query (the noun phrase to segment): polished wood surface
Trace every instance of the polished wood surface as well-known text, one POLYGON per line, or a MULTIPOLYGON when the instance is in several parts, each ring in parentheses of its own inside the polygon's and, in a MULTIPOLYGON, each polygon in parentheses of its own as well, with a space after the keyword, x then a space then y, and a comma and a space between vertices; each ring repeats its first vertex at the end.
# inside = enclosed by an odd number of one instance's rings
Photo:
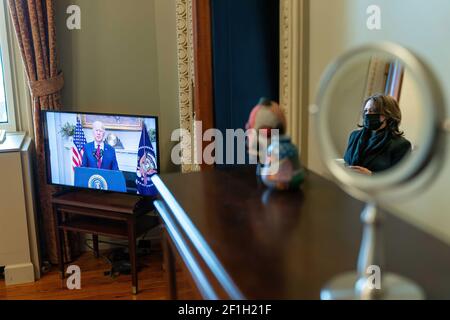
MULTIPOLYGON (((335 276, 343 272, 355 270, 362 232, 360 214, 364 204, 352 198, 338 188, 335 184, 309 172, 305 183, 300 191, 286 192, 271 192, 257 181, 254 167, 244 167, 239 169, 217 170, 199 173, 162 175, 161 179, 171 194, 161 195, 169 208, 172 195, 180 205, 242 294, 249 299, 320 299, 320 289, 335 276)), ((448 246, 395 216, 387 214, 384 225, 386 261, 386 271, 395 272, 412 279, 424 288, 428 299, 450 299, 450 251, 448 246)), ((201 253, 186 228, 187 224, 178 221, 179 235, 195 255, 199 264, 215 289, 219 284, 201 258, 201 253)), ((177 215, 172 213, 172 218, 177 220, 177 215)), ((222 292, 218 297, 226 298, 222 292)))
POLYGON ((182 258, 175 249, 175 245, 172 241, 166 230, 164 230, 162 239, 164 256, 164 264, 166 269, 165 275, 168 287, 168 298, 171 300, 201 300, 202 296, 198 290, 193 279, 182 258))
POLYGON ((78 190, 65 192, 60 194, 56 194, 53 200, 53 204, 72 206, 76 206, 79 208, 95 209, 127 214, 132 214, 144 212, 147 212, 153 208, 151 200, 142 198, 135 195, 115 193, 110 193, 92 190, 78 190))
MULTIPOLYGON (((6 287, 4 281, 0 279, 0 300, 163 300, 167 299, 167 283, 164 278, 164 273, 162 267, 162 253, 161 248, 155 245, 155 250, 149 255, 141 258, 142 268, 139 274, 140 279, 140 291, 138 295, 131 294, 130 289, 131 275, 121 275, 114 279, 109 276, 105 276, 104 272, 109 271, 112 267, 103 259, 96 259, 92 253, 88 252, 84 254, 71 264, 80 266, 82 274, 81 283, 81 290, 71 290, 67 289, 65 281, 60 278, 59 270, 55 268, 35 283, 6 287)), ((102 252, 106 254, 107 250, 102 252)))

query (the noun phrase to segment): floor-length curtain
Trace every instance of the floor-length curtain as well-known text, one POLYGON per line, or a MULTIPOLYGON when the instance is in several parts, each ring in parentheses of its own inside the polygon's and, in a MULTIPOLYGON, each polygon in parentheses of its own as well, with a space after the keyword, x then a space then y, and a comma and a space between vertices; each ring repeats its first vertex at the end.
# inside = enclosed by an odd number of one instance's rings
MULTIPOLYGON (((27 76, 32 100, 36 150, 36 158, 38 205, 41 216, 42 228, 44 238, 47 257, 52 263, 57 263, 57 258, 55 234, 52 212, 51 195, 54 190, 46 184, 44 150, 44 145, 41 121, 41 110, 59 110, 62 106, 60 92, 64 84, 63 74, 58 69, 58 65, 53 0, 8 0, 10 11, 27 76)), ((79 250, 68 245, 66 249, 67 254, 66 259, 71 260, 71 249, 79 250)), ((75 242, 66 241, 66 244, 75 242)))

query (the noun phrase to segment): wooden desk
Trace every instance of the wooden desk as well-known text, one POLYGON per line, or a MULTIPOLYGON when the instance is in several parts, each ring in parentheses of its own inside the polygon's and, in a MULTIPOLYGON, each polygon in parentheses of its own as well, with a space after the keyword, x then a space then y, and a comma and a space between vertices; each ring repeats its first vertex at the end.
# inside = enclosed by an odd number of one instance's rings
MULTIPOLYGON (((355 270, 362 232, 360 217, 363 204, 347 195, 334 184, 310 172, 301 191, 284 193, 271 192, 257 183, 253 167, 244 167, 240 169, 207 171, 201 173, 164 175, 153 179, 161 195, 162 201, 155 203, 165 225, 167 246, 165 254, 171 298, 241 299, 320 299, 320 289, 333 277, 343 272, 355 270)), ((414 280, 424 288, 428 299, 450 299, 450 251, 448 246, 392 215, 387 214, 384 227, 385 235, 386 268, 414 280)))
POLYGON ((128 240, 132 279, 132 293, 137 295, 138 291, 137 256, 136 253, 136 239, 158 224, 158 218, 145 215, 154 209, 151 201, 143 201, 140 197, 122 194, 104 194, 86 190, 80 190, 56 195, 52 198, 59 262, 62 279, 65 275, 64 262, 64 231, 93 234, 94 249, 97 259, 99 255, 98 239, 98 235, 127 240, 128 240))

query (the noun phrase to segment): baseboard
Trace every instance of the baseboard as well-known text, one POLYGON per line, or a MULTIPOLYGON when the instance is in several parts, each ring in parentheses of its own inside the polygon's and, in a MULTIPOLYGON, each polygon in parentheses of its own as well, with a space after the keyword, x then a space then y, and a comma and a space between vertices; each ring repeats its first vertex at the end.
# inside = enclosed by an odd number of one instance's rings
POLYGON ((5 273, 4 271, 5 279, 5 284, 8 286, 35 282, 35 275, 34 268, 32 263, 24 263, 26 264, 21 264, 9 265, 5 267, 5 273))

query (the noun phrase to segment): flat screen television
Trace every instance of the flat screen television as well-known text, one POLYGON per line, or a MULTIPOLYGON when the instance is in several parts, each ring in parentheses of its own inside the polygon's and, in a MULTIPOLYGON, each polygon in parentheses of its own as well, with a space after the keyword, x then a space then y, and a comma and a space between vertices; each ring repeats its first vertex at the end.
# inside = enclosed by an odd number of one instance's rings
POLYGON ((158 118, 153 116, 139 116, 112 114, 86 113, 50 111, 43 111, 42 115, 45 146, 45 152, 47 179, 49 184, 74 188, 91 189, 132 194, 144 196, 155 196, 157 192, 150 179, 152 175, 159 173, 159 157, 158 118))

